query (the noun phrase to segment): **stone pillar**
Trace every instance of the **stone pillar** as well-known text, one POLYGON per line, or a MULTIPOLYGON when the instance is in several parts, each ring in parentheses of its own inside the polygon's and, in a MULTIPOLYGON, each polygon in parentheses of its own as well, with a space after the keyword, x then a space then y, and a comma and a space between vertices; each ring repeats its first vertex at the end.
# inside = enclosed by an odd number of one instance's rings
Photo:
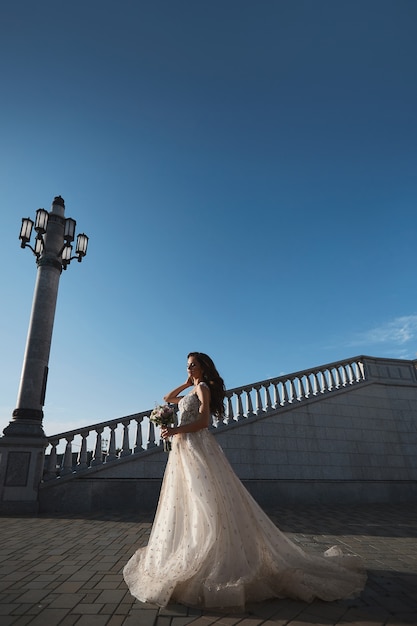
POLYGON ((48 371, 48 366, 59 281, 62 270, 61 254, 63 249, 65 224, 63 199, 59 196, 53 201, 44 237, 44 249, 37 262, 38 268, 31 315, 17 403, 11 422, 4 430, 4 436, 0 438, 0 512, 32 513, 37 511, 38 487, 42 477, 44 452, 47 442, 42 423, 48 371))

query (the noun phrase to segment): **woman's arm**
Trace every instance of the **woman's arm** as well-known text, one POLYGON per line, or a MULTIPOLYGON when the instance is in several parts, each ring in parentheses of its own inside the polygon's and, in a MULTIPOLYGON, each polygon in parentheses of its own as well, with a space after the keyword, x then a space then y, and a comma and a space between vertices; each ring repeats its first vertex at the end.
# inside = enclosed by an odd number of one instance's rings
POLYGON ((178 395, 187 388, 193 385, 193 381, 191 377, 189 377, 186 382, 176 388, 164 396, 164 401, 170 403, 174 403, 178 404, 182 397, 182 396, 178 395))
POLYGON ((196 388, 196 393, 200 401, 199 414, 199 418, 191 423, 173 427, 161 428, 161 435, 164 439, 172 435, 185 433, 196 432, 208 427, 210 423, 211 414, 210 409, 210 389, 205 385, 198 385, 196 388))

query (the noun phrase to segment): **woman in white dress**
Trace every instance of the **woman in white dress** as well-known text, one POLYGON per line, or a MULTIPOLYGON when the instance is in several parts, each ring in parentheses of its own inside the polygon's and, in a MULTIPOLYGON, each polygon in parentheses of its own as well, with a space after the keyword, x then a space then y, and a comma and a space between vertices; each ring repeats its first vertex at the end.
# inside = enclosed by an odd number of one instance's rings
POLYGON ((359 595, 365 585, 366 575, 360 560, 353 556, 344 556, 339 548, 331 548, 322 556, 307 554, 284 535, 262 510, 237 477, 212 433, 208 429, 213 415, 221 419, 225 392, 224 383, 210 357, 203 353, 191 352, 188 357, 186 382, 166 395, 164 401, 179 404, 180 418, 178 426, 161 429, 162 438, 172 437, 172 450, 169 455, 157 509, 148 545, 136 551, 123 570, 124 577, 132 595, 141 601, 163 606, 173 602, 203 608, 229 611, 244 611, 246 603, 286 597, 311 602, 315 597, 328 601, 359 595), (179 395, 191 385, 191 391, 185 396, 179 395))

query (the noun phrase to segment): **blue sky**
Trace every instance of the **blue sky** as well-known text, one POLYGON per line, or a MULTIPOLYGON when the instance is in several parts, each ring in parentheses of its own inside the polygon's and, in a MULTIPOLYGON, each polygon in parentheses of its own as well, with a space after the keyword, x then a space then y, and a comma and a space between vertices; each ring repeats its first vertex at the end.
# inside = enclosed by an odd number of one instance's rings
POLYGON ((185 379, 186 354, 193 349, 211 354, 229 388, 362 354, 404 359, 416 359, 417 317, 416 276, 417 5, 413 0, 141 0, 3 1, 0 8, 1 122, 0 204, 2 222, 0 336, 0 427, 6 426, 15 407, 36 275, 34 256, 18 246, 21 217, 34 217, 37 207, 49 208, 55 194, 64 196, 67 216, 77 220, 77 230, 90 236, 88 255, 81 264, 73 263, 61 277, 50 360, 44 425, 47 435, 151 408, 169 390, 185 379))

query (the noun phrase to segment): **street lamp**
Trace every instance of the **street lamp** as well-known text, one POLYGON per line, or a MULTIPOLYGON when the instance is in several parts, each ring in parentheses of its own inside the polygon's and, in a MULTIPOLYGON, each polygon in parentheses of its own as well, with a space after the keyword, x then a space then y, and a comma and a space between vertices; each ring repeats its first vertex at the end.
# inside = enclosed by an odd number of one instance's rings
POLYGON ((22 248, 28 248, 35 254, 38 271, 33 301, 31 317, 19 390, 17 407, 13 412, 13 419, 3 432, 5 436, 28 436, 45 437, 42 425, 44 404, 48 371, 48 365, 59 281, 62 270, 66 270, 72 260, 77 259, 80 263, 87 253, 88 237, 83 233, 78 235, 75 254, 72 254, 72 243, 75 237, 76 220, 64 217, 65 205, 61 195, 54 198, 49 214, 44 208, 37 209, 35 222, 30 218, 23 218, 19 237, 22 248), (30 244, 33 227, 36 232, 34 244, 30 244))
POLYGON ((42 424, 48 372, 48 365, 60 275, 75 257, 80 263, 87 252, 88 238, 84 233, 78 234, 75 255, 72 254, 72 245, 75 235, 76 222, 71 218, 64 218, 65 204, 61 196, 56 196, 53 201, 50 213, 43 209, 37 209, 35 222, 30 218, 23 218, 19 237, 22 249, 28 247, 35 256, 38 269, 17 403, 12 419, 0 438, 0 513, 36 513, 38 509, 38 491, 43 472, 44 456, 47 441, 42 424), (36 232, 34 244, 30 244, 33 226, 36 232))

